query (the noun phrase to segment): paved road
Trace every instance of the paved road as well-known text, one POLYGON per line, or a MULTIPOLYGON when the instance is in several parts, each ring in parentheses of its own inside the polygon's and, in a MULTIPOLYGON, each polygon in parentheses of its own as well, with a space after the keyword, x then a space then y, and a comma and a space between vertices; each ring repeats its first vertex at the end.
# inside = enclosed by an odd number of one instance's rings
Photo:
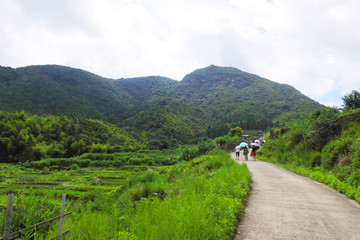
MULTIPOLYGON (((351 200, 331 189, 310 179, 300 176, 268 163, 261 161, 245 161, 252 175, 252 187, 244 214, 243 219, 238 227, 235 240, 246 239, 304 239, 308 240, 315 239, 341 239, 348 240, 353 239, 360 240, 360 207, 355 201, 351 200)), ((240 159, 239 163, 245 162, 240 159)), ((234 152, 232 156, 234 159, 234 152)))

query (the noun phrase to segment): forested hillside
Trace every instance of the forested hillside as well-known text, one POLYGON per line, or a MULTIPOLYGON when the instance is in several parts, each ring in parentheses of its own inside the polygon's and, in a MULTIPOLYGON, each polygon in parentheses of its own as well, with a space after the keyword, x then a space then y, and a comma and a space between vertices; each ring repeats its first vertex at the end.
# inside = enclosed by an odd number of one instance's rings
POLYGON ((118 123, 128 115, 127 110, 133 107, 134 99, 127 92, 118 87, 114 86, 114 81, 100 77, 85 71, 66 67, 50 65, 44 66, 33 66, 15 69, 0 67, 0 110, 5 111, 24 111, 35 114, 48 114, 64 116, 76 116, 99 119, 114 123, 118 123))
POLYGON ((137 132, 142 131, 142 136, 147 138, 151 148, 161 149, 170 147, 171 146, 176 146, 182 143, 195 143, 205 138, 206 138, 206 127, 210 117, 202 109, 183 104, 172 98, 160 97, 145 102, 135 116, 124 121, 122 124, 125 128, 131 132, 134 128, 137 132))
POLYGON ((153 140, 153 146, 160 149, 174 144, 195 142, 204 137, 215 137, 227 134, 231 127, 239 126, 245 129, 266 129, 272 126, 273 119, 287 112, 311 112, 316 109, 323 108, 320 104, 308 98, 290 86, 276 83, 258 76, 244 72, 234 68, 211 66, 197 70, 185 76, 182 81, 177 81, 164 77, 157 76, 126 79, 107 79, 79 69, 54 65, 44 65, 19 68, 0 67, 0 110, 8 112, 23 111, 34 114, 50 114, 60 116, 82 117, 102 120, 126 128, 134 136, 141 136, 146 135, 153 140))
POLYGON ((92 120, 81 118, 71 118, 67 117, 30 115, 23 112, 7 113, 0 111, 0 158, 1 162, 24 162, 37 160, 50 157, 55 158, 79 156, 84 153, 90 152, 95 153, 107 153, 129 151, 135 151, 142 147, 140 143, 132 138, 123 130, 113 125, 96 120, 92 120))
POLYGON ((308 98, 289 85, 279 84, 252 74, 247 73, 231 67, 219 67, 212 65, 206 68, 197 70, 190 74, 186 75, 184 79, 174 88, 172 94, 185 103, 202 108, 212 116, 213 122, 210 127, 214 128, 208 132, 209 135, 216 136, 225 134, 229 129, 224 128, 224 123, 229 123, 233 126, 238 125, 245 129, 265 129, 272 126, 272 120, 276 117, 287 112, 311 112, 321 107, 321 105, 308 98))
POLYGON ((115 86, 117 86, 125 91, 134 98, 135 104, 140 105, 145 101, 152 98, 156 97, 167 96, 168 94, 168 90, 170 89, 178 83, 178 81, 163 77, 157 76, 152 76, 148 77, 142 77, 134 78, 120 79, 115 81, 115 86))

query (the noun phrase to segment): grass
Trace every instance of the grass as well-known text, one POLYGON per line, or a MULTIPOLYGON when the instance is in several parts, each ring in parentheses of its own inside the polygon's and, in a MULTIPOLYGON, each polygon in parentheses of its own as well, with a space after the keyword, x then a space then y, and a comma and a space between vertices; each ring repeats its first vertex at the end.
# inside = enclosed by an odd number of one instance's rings
MULTIPOLYGON (((129 178, 136 175, 139 171, 136 167, 134 171, 112 168, 87 168, 75 170, 46 171, 22 168, 8 164, 1 164, 1 168, 5 170, 0 183, 0 199, 4 199, 6 194, 11 192, 19 194, 27 190, 33 192, 37 195, 44 196, 51 198, 56 198, 62 195, 65 191, 70 199, 78 199, 88 192, 93 190, 97 190, 105 192, 111 192, 127 184, 129 178)), ((6 201, 0 201, 0 206, 6 206, 6 201)))
POLYGON ((179 157, 178 157, 182 150, 180 149, 167 149, 165 150, 146 150, 135 152, 118 152, 109 154, 107 153, 86 153, 80 156, 69 158, 48 158, 42 159, 38 161, 33 161, 27 164, 31 167, 38 169, 67 170, 71 169, 75 170, 80 168, 91 167, 100 167, 104 168, 111 167, 119 168, 120 167, 129 166, 134 167, 144 165, 149 166, 168 165, 172 165, 179 161, 179 157))
MULTIPOLYGON (((188 162, 181 162, 173 166, 165 167, 152 167, 146 171, 128 171, 112 169, 82 169, 66 171, 56 171, 49 174, 41 174, 41 172, 33 172, 31 181, 49 183, 60 183, 64 188, 76 183, 75 190, 71 188, 66 189, 66 193, 78 197, 68 199, 66 212, 73 211, 73 216, 65 220, 64 230, 70 230, 69 239, 210 239, 232 239, 239 219, 244 208, 244 204, 249 190, 250 174, 245 165, 239 165, 232 160, 227 152, 216 150, 188 162), (91 185, 94 176, 103 181, 116 182, 122 182, 126 177, 126 184, 117 186, 91 185), (77 191, 84 187, 84 191, 77 191)), ((53 213, 57 216, 58 212, 52 210, 58 208, 61 197, 60 191, 55 189, 21 189, 17 195, 17 205, 22 201, 26 207, 32 200, 36 207, 27 209, 15 207, 20 210, 19 216, 35 216, 40 206, 45 204, 49 210, 41 214, 50 218, 53 213)), ((47 229, 47 239, 56 235, 56 225, 51 229, 47 229)), ((9 184, 16 177, 12 175, 6 175, 4 185, 9 184)), ((30 218, 24 218, 22 225, 34 224, 30 218)), ((34 239, 41 239, 46 235, 39 235, 34 239)), ((26 171, 19 169, 12 169, 12 171, 26 171)), ((52 185, 53 188, 60 185, 52 185)))
POLYGON ((156 172, 147 173, 132 180, 132 187, 118 196, 118 201, 113 202, 105 196, 101 197, 103 202, 110 201, 114 207, 110 207, 111 210, 103 209, 99 212, 93 212, 94 206, 98 206, 96 200, 92 203, 88 202, 86 213, 67 225, 70 229, 81 221, 82 232, 76 232, 70 239, 85 239, 95 236, 100 239, 228 239, 232 239, 249 190, 250 174, 245 165, 241 166, 237 164, 224 152, 213 152, 213 153, 199 157, 188 163, 182 163, 170 168, 163 175, 156 172), (96 224, 94 219, 101 219, 101 224, 96 224), (119 225, 113 225, 117 220, 119 225), (105 235, 98 235, 101 231, 105 235))

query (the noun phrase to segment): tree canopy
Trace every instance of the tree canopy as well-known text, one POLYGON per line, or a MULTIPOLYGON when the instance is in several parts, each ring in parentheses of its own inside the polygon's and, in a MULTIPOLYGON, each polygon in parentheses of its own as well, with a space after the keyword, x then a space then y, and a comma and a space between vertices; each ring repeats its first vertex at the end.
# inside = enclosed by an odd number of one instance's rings
POLYGON ((238 126, 234 128, 231 128, 229 132, 229 136, 234 137, 234 136, 238 136, 238 137, 242 136, 243 132, 242 128, 238 126))
POLYGON ((24 162, 37 160, 48 157, 56 158, 77 156, 87 152, 102 153, 107 153, 129 151, 134 151, 143 147, 139 142, 130 137, 128 133, 116 126, 97 120, 93 120, 81 118, 62 117, 46 115, 48 116, 29 115, 23 112, 7 113, 0 111, 0 162, 24 162))
POLYGON ((360 92, 354 90, 349 94, 345 95, 342 99, 343 99, 345 109, 355 109, 360 108, 360 92))

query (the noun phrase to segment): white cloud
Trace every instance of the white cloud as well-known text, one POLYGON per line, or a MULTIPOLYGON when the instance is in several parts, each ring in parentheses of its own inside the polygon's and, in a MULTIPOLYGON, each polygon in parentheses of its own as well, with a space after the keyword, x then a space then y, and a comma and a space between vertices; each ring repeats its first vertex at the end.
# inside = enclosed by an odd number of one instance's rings
POLYGON ((0 65, 15 67, 38 64, 58 64, 81 68, 103 76, 113 78, 155 75, 161 75, 180 80, 186 74, 196 69, 212 64, 235 67, 278 82, 290 84, 308 96, 324 104, 331 105, 341 105, 342 94, 360 87, 360 32, 357 28, 360 24, 360 2, 353 0, 336 1, 332 0, 309 1, 259 0, 248 1, 242 0, 201 0, 197 1, 183 0, 155 0, 151 1, 139 0, 60 0, 47 1, 43 0, 1 0, 0 8, 0 65))

